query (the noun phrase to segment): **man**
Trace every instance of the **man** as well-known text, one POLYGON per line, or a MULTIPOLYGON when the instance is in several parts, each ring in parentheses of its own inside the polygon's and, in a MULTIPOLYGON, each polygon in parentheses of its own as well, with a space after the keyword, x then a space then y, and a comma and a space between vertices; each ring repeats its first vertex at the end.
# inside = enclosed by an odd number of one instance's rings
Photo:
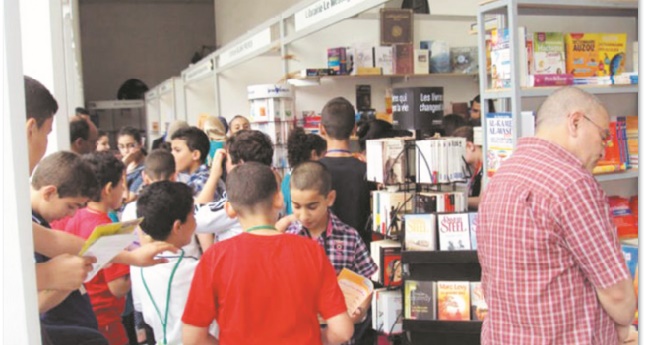
POLYGON ((606 195, 590 172, 604 152, 604 147, 610 139, 608 112, 596 97, 574 87, 558 89, 546 99, 538 111, 535 136, 520 139, 512 156, 503 164, 487 186, 479 208, 477 233, 478 255, 482 270, 482 284, 489 311, 482 328, 482 344, 616 344, 629 340, 629 331, 636 307, 636 300, 630 275, 627 270, 610 213, 606 195))
POLYGON ((80 115, 76 115, 71 118, 69 126, 70 126, 70 139, 71 151, 81 154, 89 153, 95 151, 99 134, 98 129, 92 121, 86 116, 80 115))
MULTIPOLYGON (((482 111, 480 95, 477 95, 474 99, 470 101, 470 106, 469 113, 470 116, 468 120, 469 124, 474 127, 482 126, 481 117, 482 119, 482 111)), ((490 99, 487 101, 488 105, 488 112, 495 112, 494 100, 490 99)))

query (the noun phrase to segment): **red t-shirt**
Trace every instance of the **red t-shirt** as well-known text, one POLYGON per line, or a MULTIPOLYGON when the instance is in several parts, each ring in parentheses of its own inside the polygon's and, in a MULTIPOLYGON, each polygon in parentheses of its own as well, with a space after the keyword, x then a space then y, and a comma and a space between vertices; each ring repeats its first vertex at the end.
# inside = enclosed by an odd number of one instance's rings
MULTIPOLYGON (((116 322, 121 322, 121 315, 124 310, 125 302, 125 298, 116 298, 109 290, 107 283, 111 281, 130 274, 130 269, 128 265, 118 264, 111 264, 113 265, 99 271, 97 275, 89 282, 84 284, 88 293, 100 327, 116 322)), ((66 226, 65 231, 85 239, 89 237, 92 232, 97 225, 106 224, 112 222, 106 213, 101 213, 84 208, 77 211, 73 217, 68 221, 66 226)))
POLYGON ((321 344, 321 330, 317 317, 317 313, 328 319, 346 311, 345 300, 337 282, 335 271, 321 247, 310 239, 288 234, 272 236, 261 236, 244 233, 230 239, 217 243, 204 253, 196 269, 182 320, 186 324, 198 327, 207 327, 216 319, 220 329, 220 344, 226 345, 231 344, 321 344))

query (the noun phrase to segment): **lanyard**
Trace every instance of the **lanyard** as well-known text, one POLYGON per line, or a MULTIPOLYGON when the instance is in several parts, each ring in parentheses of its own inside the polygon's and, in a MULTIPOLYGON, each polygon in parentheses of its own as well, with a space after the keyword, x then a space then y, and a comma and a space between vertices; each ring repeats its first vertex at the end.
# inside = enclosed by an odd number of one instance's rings
POLYGON ((167 340, 166 329, 167 331, 169 305, 171 293, 171 284, 176 271, 181 261, 184 257, 184 250, 180 248, 181 252, 179 258, 175 264, 171 273, 168 283, 167 295, 166 296, 165 311, 164 318, 161 314, 160 310, 155 301, 145 280, 142 267, 140 271, 142 281, 148 295, 157 313, 161 323, 163 330, 163 344, 167 344, 167 340))
POLYGON ((251 227, 245 230, 246 233, 258 230, 273 230, 278 231, 275 227, 275 226, 267 224, 263 224, 265 225, 260 225, 251 227))
POLYGON ((326 151, 326 155, 328 155, 330 153, 342 153, 351 154, 351 152, 350 150, 342 149, 331 149, 326 151))

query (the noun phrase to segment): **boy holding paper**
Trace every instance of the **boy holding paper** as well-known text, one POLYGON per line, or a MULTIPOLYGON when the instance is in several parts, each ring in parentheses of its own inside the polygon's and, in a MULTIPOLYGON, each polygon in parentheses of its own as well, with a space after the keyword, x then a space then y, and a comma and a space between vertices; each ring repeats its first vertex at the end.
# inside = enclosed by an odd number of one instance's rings
MULTIPOLYGON (((117 209, 121 206, 124 189, 125 165, 110 152, 94 152, 81 157, 93 170, 100 188, 86 207, 77 211, 67 224, 65 231, 80 237, 87 239, 98 225, 112 223, 108 215, 108 211, 117 209)), ((124 345, 129 342, 123 325, 121 316, 125 305, 125 296, 131 287, 129 275, 130 269, 128 265, 114 264, 99 271, 95 277, 85 284, 99 325, 99 330, 109 341, 110 345, 124 345)))
MULTIPOLYGON (((346 268, 368 279, 378 270, 378 266, 372 260, 365 244, 358 232, 351 226, 342 222, 330 209, 336 199, 336 192, 332 187, 332 178, 328 169, 323 163, 316 161, 309 161, 299 164, 292 172, 290 183, 293 212, 297 220, 291 223, 286 232, 309 238, 319 244, 325 251, 337 274, 346 268)), ((351 316, 356 324, 365 321, 371 299, 368 298, 356 312, 351 316)), ((350 344, 360 337, 368 325, 363 324, 356 327, 356 332, 350 344)))

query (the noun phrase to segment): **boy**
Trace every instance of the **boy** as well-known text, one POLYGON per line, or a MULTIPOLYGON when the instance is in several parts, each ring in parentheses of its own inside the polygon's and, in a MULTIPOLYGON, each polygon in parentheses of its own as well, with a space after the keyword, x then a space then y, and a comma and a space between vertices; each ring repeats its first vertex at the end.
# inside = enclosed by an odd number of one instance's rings
POLYGON ((208 327, 215 318, 220 328, 220 344, 321 344, 338 344, 349 339, 353 331, 352 322, 347 314, 345 302, 333 269, 322 249, 314 242, 304 238, 279 232, 273 226, 284 203, 274 173, 264 164, 250 162, 236 167, 228 174, 226 186, 229 200, 226 204, 226 211, 230 217, 237 217, 246 233, 215 244, 204 254, 196 269, 183 317, 183 344, 216 344, 217 340, 208 334, 208 327), (321 332, 317 313, 325 319, 328 327, 321 332))
MULTIPOLYGON (((58 152, 48 156, 39 163, 32 177, 31 186, 31 193, 32 221, 49 228, 49 222, 72 214, 81 207, 97 192, 98 188, 94 173, 91 169, 77 154, 70 152, 58 152)), ((106 340, 97 330, 97 322, 88 295, 76 290, 49 290, 39 291, 38 298, 41 321, 53 344, 81 343, 82 339, 87 341, 92 339, 99 344, 107 344, 106 340)), ((35 253, 35 259, 37 263, 48 262, 51 258, 35 253)))
POLYGON ((345 223, 356 229, 363 239, 365 244, 369 246, 371 238, 370 232, 366 230, 366 224, 370 214, 370 191, 366 177, 366 164, 355 158, 351 152, 349 139, 355 130, 355 110, 351 103, 341 96, 328 101, 322 110, 322 121, 319 127, 320 134, 326 138, 327 144, 326 156, 320 160, 328 169, 332 176, 332 186, 336 193, 337 197, 331 210, 345 223))
MULTIPOLYGON (((370 257, 368 250, 356 230, 341 221, 329 208, 334 202, 336 198, 336 193, 331 187, 331 176, 325 165, 316 161, 308 161, 300 164, 293 170, 290 181, 292 206, 297 219, 287 228, 286 233, 294 234, 312 239, 324 249, 337 275, 343 268, 347 268, 369 279, 379 269, 370 257)), ((356 323, 361 321, 367 314, 370 301, 369 298, 353 317, 356 323)), ((361 327, 356 333, 362 334, 365 327, 361 327)), ((349 344, 355 343, 352 340, 349 344)))
MULTIPOLYGON (((89 237, 96 226, 112 222, 108 215, 109 211, 117 209, 121 206, 124 191, 125 165, 110 152, 96 152, 82 156, 83 160, 92 167, 99 185, 100 189, 85 208, 78 210, 66 226, 65 231, 85 239, 89 237)), ((97 319, 100 332, 108 339, 111 345, 123 345, 128 343, 127 335, 123 326, 121 314, 125 306, 125 296, 130 289, 129 266, 120 264, 114 264, 103 269, 90 281, 85 284, 97 319)))
MULTIPOLYGON (((168 263, 145 268, 132 267, 131 270, 134 305, 141 308, 145 322, 153 328, 155 337, 159 343, 174 344, 182 344, 181 319, 192 280, 199 259, 198 254, 187 253, 181 249, 180 254, 166 252, 159 255, 169 259, 168 263), (162 312, 160 316, 157 311, 162 312)), ((154 240, 165 241, 179 248, 188 246, 193 240, 196 223, 194 216, 192 192, 190 187, 182 183, 162 180, 151 184, 144 189, 137 202, 137 215, 144 218, 141 229, 154 240)), ((211 333, 216 336, 216 331, 211 333)))

